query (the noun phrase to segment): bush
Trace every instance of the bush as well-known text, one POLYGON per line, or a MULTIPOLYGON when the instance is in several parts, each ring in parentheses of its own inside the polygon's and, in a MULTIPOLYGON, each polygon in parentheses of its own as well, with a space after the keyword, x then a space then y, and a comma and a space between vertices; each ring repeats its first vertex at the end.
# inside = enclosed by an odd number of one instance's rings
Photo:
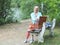
POLYGON ((9 14, 8 11, 10 8, 10 6, 11 0, 0 0, 0 24, 4 24, 5 23, 5 19, 8 14, 9 14))
POLYGON ((60 14, 57 14, 59 15, 55 18, 57 19, 56 23, 59 27, 60 25, 60 14))
POLYGON ((8 15, 5 20, 6 23, 11 23, 12 21, 13 16, 12 18, 12 16, 8 15))
POLYGON ((33 12, 33 9, 35 5, 38 5, 38 3, 35 3, 34 0, 21 0, 20 7, 20 8, 22 12, 22 19, 25 19, 30 18, 30 13, 33 12))
POLYGON ((0 18, 0 25, 5 24, 5 19, 1 17, 0 18))
POLYGON ((25 1, 21 0, 20 7, 21 5, 21 9, 23 13, 22 17, 25 19, 30 17, 30 13, 33 11, 33 7, 36 5, 38 5, 39 6, 41 10, 39 11, 41 11, 43 15, 49 15, 51 21, 53 18, 56 18, 57 20, 57 23, 60 22, 59 18, 60 20, 59 16, 58 19, 57 16, 60 12, 60 5, 59 7, 60 3, 60 0, 56 1, 58 0, 48 0, 50 1, 46 0, 23 0, 25 1), (43 8, 42 10, 41 4, 43 1, 43 8), (43 9, 43 13, 42 11, 43 9))

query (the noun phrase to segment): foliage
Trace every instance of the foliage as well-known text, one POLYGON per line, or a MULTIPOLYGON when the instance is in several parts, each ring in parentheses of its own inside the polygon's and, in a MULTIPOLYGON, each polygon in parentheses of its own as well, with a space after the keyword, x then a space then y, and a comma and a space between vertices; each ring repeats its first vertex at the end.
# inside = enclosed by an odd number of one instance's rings
POLYGON ((13 17, 13 11, 10 9, 13 7, 17 7, 17 4, 19 7, 18 2, 17 0, 0 0, 0 24, 9 23, 15 21, 13 19, 14 15, 13 17))
POLYGON ((4 24, 5 21, 4 18, 0 18, 0 25, 4 24))
POLYGON ((8 13, 10 8, 10 4, 11 0, 0 0, 0 24, 4 24, 5 23, 5 19, 9 13, 8 13))
POLYGON ((59 14, 60 16, 60 5, 59 7, 60 3, 60 0, 48 0, 50 1, 46 0, 34 0, 39 3, 43 2, 43 7, 44 5, 43 10, 43 15, 50 15, 48 16, 52 19, 51 20, 54 18, 58 19, 57 20, 57 23, 59 21, 60 22, 59 20, 60 18, 59 14))
POLYGON ((22 12, 23 12, 22 17, 22 19, 29 18, 29 16, 27 15, 29 15, 31 10, 29 9, 32 7, 30 2, 32 1, 23 0, 25 1, 21 0, 20 6, 22 7, 20 7, 22 12))
POLYGON ((31 12, 33 11, 33 7, 36 5, 38 5, 40 8, 41 13, 42 12, 43 15, 49 15, 51 21, 53 18, 56 18, 58 23, 59 22, 60 22, 59 20, 60 18, 58 15, 60 15, 60 5, 59 7, 60 3, 60 0, 48 0, 50 1, 46 0, 23 0, 25 1, 21 0, 20 7, 21 5, 21 9, 23 13, 23 17, 26 18, 28 18, 29 17, 31 12), (43 9, 42 9, 41 10, 42 6, 41 8, 41 3, 43 3, 43 9), (43 12, 42 11, 43 10, 43 12))
MULTIPOLYGON (((9 12, 13 12, 9 9, 18 7, 20 10, 21 14, 20 15, 22 19, 25 19, 30 18, 30 13, 33 12, 33 9, 35 5, 38 5, 40 10, 38 11, 41 11, 43 15, 48 15, 50 18, 51 21, 54 17, 55 18, 57 19, 57 23, 60 23, 60 0, 48 0, 50 1, 46 0, 0 0, 0 17, 4 19, 4 23, 7 22, 11 21, 14 16, 13 17, 13 13, 9 13, 9 12), (6 18, 8 17, 11 18, 11 19, 6 18), (44 5, 42 5, 42 4, 43 4, 44 5), (43 9, 42 7, 43 6, 43 9), (10 16, 11 17, 9 17, 9 16, 10 16)), ((1 20, 0 23, 2 23, 1 20)))
POLYGON ((25 19, 30 17, 30 13, 34 11, 33 10, 34 6, 38 4, 39 3, 35 3, 34 0, 21 0, 20 7, 21 10, 23 14, 22 13, 22 18, 25 19))
POLYGON ((49 30, 46 30, 44 36, 44 43, 38 43, 38 41, 32 42, 34 43, 30 45, 60 45, 60 26, 59 28, 55 28, 54 31, 55 32, 54 37, 49 36, 49 30))
POLYGON ((12 17, 12 22, 20 22, 21 19, 19 18, 21 17, 20 14, 21 16, 20 5, 20 0, 16 1, 18 0, 11 0, 11 10, 12 12, 10 16, 12 17))

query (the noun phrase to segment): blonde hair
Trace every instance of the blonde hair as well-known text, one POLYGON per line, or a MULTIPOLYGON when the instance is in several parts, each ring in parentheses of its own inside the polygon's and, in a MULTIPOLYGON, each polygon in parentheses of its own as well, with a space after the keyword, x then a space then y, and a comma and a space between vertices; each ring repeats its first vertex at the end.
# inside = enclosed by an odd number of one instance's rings
POLYGON ((34 8, 40 8, 38 6, 34 6, 34 8))
POLYGON ((38 9, 39 12, 39 7, 38 6, 34 6, 34 12, 36 12, 35 9, 38 9))

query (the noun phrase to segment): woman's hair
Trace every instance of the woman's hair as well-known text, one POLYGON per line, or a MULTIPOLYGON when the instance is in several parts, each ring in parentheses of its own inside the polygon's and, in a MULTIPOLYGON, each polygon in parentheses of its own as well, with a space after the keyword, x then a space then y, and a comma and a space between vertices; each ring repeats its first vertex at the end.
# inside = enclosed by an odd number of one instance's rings
POLYGON ((34 8, 39 8, 39 6, 34 6, 34 8))

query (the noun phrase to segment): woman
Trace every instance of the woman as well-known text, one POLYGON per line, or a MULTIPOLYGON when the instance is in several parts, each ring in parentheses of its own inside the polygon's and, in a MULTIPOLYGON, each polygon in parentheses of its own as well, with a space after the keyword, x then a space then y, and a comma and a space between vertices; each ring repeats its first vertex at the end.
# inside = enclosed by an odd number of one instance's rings
POLYGON ((39 12, 39 7, 37 6, 34 7, 34 12, 31 13, 31 19, 32 23, 30 24, 28 29, 26 33, 26 38, 24 42, 27 43, 30 36, 30 31, 34 30, 35 28, 35 24, 37 24, 39 20, 39 17, 42 16, 41 12, 39 12))

